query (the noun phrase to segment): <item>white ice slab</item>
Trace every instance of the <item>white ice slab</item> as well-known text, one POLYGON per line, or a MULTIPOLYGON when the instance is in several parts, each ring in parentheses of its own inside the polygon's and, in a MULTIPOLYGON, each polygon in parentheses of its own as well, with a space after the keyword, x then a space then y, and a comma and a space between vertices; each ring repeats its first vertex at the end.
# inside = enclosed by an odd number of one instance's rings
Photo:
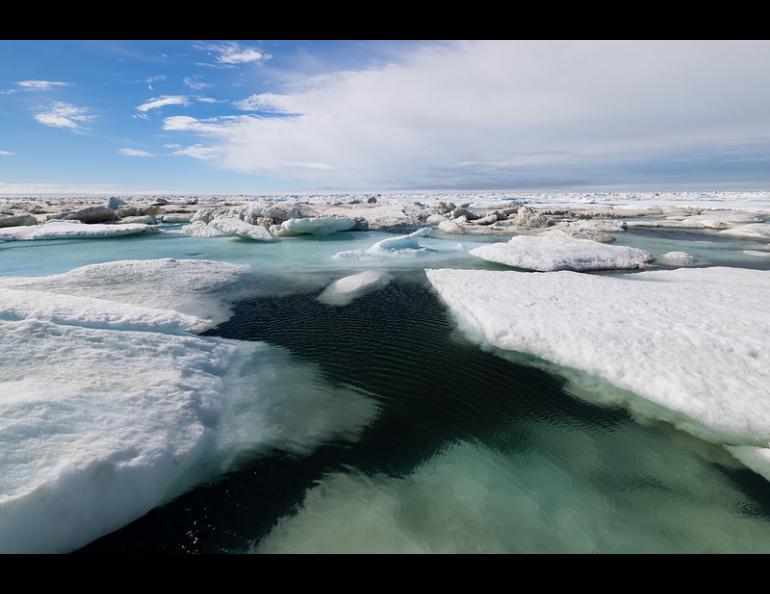
POLYGON ((428 270, 428 279, 466 331, 479 340, 505 350, 528 353, 562 366, 583 371, 637 395, 623 404, 634 406, 640 414, 661 418, 701 438, 717 443, 767 446, 770 436, 770 333, 770 272, 730 268, 680 269, 668 271, 652 271, 629 275, 605 276, 563 272, 539 274, 469 270, 428 270))
POLYGON ((321 235, 350 230, 357 224, 354 219, 346 217, 313 217, 311 218, 292 218, 282 223, 276 230, 274 234, 278 236, 290 236, 308 234, 321 235))
POLYGON ((472 249, 470 254, 488 261, 499 263, 518 268, 540 271, 573 270, 629 269, 641 268, 653 259, 650 254, 640 249, 623 246, 612 246, 585 239, 573 239, 556 236, 522 236, 513 237, 510 241, 485 245, 472 249))
POLYGON ((5 228, 0 229, 0 240, 10 241, 19 240, 44 240, 67 239, 97 239, 140 234, 152 230, 151 226, 136 223, 120 224, 91 224, 87 225, 81 223, 57 221, 47 223, 43 225, 5 228))

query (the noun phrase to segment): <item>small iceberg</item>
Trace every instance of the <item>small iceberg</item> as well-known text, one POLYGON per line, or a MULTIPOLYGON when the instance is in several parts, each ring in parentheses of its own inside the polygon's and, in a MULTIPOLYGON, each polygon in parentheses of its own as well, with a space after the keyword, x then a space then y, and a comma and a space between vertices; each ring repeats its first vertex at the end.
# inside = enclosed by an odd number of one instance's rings
POLYGON ((575 271, 615 269, 639 269, 654 259, 650 254, 640 249, 622 246, 611 246, 592 240, 550 236, 515 236, 510 241, 485 245, 470 250, 470 254, 485 260, 518 268, 545 272, 561 270, 571 270, 575 271))
POLYGON ((430 235, 431 231, 431 227, 424 227, 412 233, 388 238, 382 240, 377 242, 365 250, 351 250, 339 252, 333 258, 360 257, 418 256, 436 252, 436 250, 422 246, 419 242, 419 238, 430 235))
POLYGON ((282 237, 308 234, 315 235, 321 235, 344 231, 352 230, 357 224, 357 220, 346 217, 312 217, 310 218, 290 218, 279 225, 273 225, 270 230, 273 235, 282 237))

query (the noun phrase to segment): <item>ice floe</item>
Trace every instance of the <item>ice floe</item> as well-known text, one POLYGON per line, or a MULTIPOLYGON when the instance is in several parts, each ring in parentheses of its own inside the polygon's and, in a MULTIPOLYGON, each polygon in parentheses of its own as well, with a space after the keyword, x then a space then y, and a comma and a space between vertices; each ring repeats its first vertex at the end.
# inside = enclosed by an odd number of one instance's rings
POLYGON ((202 294, 238 273, 239 266, 204 261, 199 269, 211 272, 212 282, 195 273, 197 263, 168 260, 95 265, 45 279, 3 279, 4 284, 28 285, 26 289, 0 289, 0 552, 68 552, 124 525, 197 484, 231 468, 245 458, 277 447, 304 455, 326 439, 354 440, 378 411, 372 402, 352 389, 327 385, 316 368, 294 361, 288 352, 268 344, 189 335, 183 330, 196 329, 197 319, 171 310, 203 307, 190 297, 200 289, 202 294), (169 285, 140 298, 144 282, 169 285), (89 286, 109 299, 67 294, 86 290, 89 286), (154 300, 154 306, 131 305, 130 301, 154 300))
POLYGON ((770 240, 770 223, 753 223, 733 227, 720 232, 721 235, 732 236, 732 237, 756 239, 766 239, 770 240))
POLYGON ((66 239, 96 239, 141 234, 153 229, 148 225, 132 223, 126 224, 87 224, 71 221, 55 221, 41 225, 5 228, 0 228, 0 240, 12 241, 17 240, 43 240, 66 239))
POLYGON ((675 266, 689 266, 695 263, 695 257, 688 253, 683 251, 672 251, 664 253, 660 258, 667 264, 675 266))
POLYGON ((341 306, 347 305, 356 299, 364 295, 384 287, 393 279, 393 276, 385 272, 379 271, 365 271, 360 273, 344 277, 335 281, 325 288, 323 292, 318 296, 318 301, 328 305, 341 306))
POLYGON ((220 323, 230 317, 230 303, 235 297, 230 293, 236 290, 236 281, 242 280, 249 267, 208 260, 180 260, 167 258, 154 260, 126 260, 83 266, 62 274, 39 277, 0 277, 0 288, 35 291, 60 295, 71 295, 104 299, 134 305, 171 310, 220 323))
POLYGON ((717 267, 645 272, 631 275, 603 276, 564 272, 541 274, 463 270, 428 270, 427 277, 468 335, 500 349, 527 353, 570 369, 578 369, 622 389, 611 397, 643 416, 662 419, 698 437, 719 444, 767 446, 770 436, 770 348, 770 309, 766 306, 770 289, 770 272, 717 267))
POLYGON ((196 237, 219 237, 232 236, 259 241, 274 241, 275 239, 265 227, 250 224, 240 219, 231 217, 221 217, 213 219, 207 223, 200 221, 196 221, 182 228, 183 232, 196 237))
POLYGON ((622 246, 611 246, 590 240, 547 235, 549 236, 514 236, 510 241, 485 245, 470 250, 470 254, 488 261, 499 263, 518 268, 540 271, 573 270, 632 269, 641 268, 653 259, 650 254, 640 249, 622 246))
POLYGON ((431 231, 431 227, 425 227, 408 234, 391 237, 381 240, 364 250, 351 250, 339 252, 334 256, 335 258, 356 257, 408 256, 415 256, 428 254, 437 251, 423 246, 419 242, 419 238, 430 235, 431 231))
POLYGON ((283 222, 280 226, 276 225, 271 228, 271 234, 278 236, 291 236, 307 234, 319 235, 351 230, 357 225, 356 220, 346 217, 311 217, 309 218, 292 218, 283 222))

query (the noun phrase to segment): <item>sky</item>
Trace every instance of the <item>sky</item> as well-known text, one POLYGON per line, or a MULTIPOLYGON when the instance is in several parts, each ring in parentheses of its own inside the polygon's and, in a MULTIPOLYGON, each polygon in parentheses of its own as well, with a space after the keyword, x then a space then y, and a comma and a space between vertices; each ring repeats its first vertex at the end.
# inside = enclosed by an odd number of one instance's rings
POLYGON ((0 193, 119 192, 244 194, 317 191, 460 190, 770 190, 770 41, 284 41, 250 40, 96 41, 4 41, 0 41, 0 193))

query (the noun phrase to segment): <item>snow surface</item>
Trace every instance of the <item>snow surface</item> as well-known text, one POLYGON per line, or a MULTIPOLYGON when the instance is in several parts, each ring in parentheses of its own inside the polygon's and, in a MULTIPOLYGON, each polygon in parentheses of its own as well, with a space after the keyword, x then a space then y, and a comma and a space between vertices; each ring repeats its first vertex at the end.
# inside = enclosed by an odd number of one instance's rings
POLYGON ((346 217, 313 217, 311 218, 292 218, 283 222, 276 230, 274 234, 278 236, 290 236, 306 234, 328 234, 352 229, 357 223, 354 219, 346 217))
POLYGON ((241 268, 223 263, 167 260, 122 262, 90 266, 45 279, 3 279, 7 284, 34 285, 35 289, 0 289, 0 552, 68 552, 124 525, 197 484, 235 466, 245 457, 277 447, 304 455, 329 438, 354 440, 377 413, 376 404, 350 389, 330 387, 316 368, 294 361, 286 351, 266 344, 184 334, 199 323, 194 317, 177 313, 172 308, 203 308, 203 301, 189 298, 202 285, 207 289, 238 273, 241 268), (86 278, 95 292, 110 295, 110 299, 66 294, 86 289, 86 278), (149 295, 142 295, 143 282, 168 286, 149 295), (129 304, 128 299, 153 300, 154 307, 129 304), (207 284, 200 271, 208 271, 214 279, 207 284))
POLYGON ((575 239, 553 235, 543 236, 522 236, 513 237, 510 241, 485 245, 472 249, 470 254, 488 261, 495 262, 518 268, 540 271, 573 270, 628 269, 642 268, 645 264, 653 259, 650 254, 640 249, 622 246, 611 246, 587 239, 575 239))
POLYGON ((362 296, 385 287, 394 277, 387 273, 379 271, 365 271, 360 273, 344 277, 335 281, 325 288, 323 292, 318 296, 318 301, 328 305, 339 306, 343 306, 348 304, 362 296))
POLYGON ((536 275, 524 273, 469 270, 428 270, 428 279, 470 336, 501 349, 527 353, 567 368, 578 369, 629 392, 610 395, 642 416, 662 419, 702 439, 721 444, 767 446, 770 436, 770 308, 766 307, 770 288, 770 272, 717 267, 698 269, 682 269, 613 276, 588 275, 565 271, 536 275))
POLYGON ((91 239, 106 238, 144 233, 153 228, 144 224, 86 224, 70 221, 57 221, 47 223, 43 225, 5 228, 0 229, 0 240, 12 241, 17 240, 41 240, 64 239, 91 239))
POLYGON ((766 239, 770 240, 770 223, 754 223, 750 224, 740 225, 720 232, 721 235, 725 235, 735 237, 757 239, 766 239))
POLYGON ((275 239, 265 227, 252 225, 240 219, 231 217, 219 217, 214 219, 207 223, 200 221, 196 221, 183 227, 182 231, 192 236, 199 237, 219 237, 232 236, 259 241, 274 241, 275 239))
POLYGON ((228 291, 248 272, 248 267, 208 260, 180 260, 167 258, 154 260, 126 260, 83 266, 62 274, 40 277, 0 277, 0 288, 20 289, 65 295, 87 296, 154 308, 168 309, 210 320, 212 324, 218 324, 230 317, 230 304, 232 297, 228 291))

